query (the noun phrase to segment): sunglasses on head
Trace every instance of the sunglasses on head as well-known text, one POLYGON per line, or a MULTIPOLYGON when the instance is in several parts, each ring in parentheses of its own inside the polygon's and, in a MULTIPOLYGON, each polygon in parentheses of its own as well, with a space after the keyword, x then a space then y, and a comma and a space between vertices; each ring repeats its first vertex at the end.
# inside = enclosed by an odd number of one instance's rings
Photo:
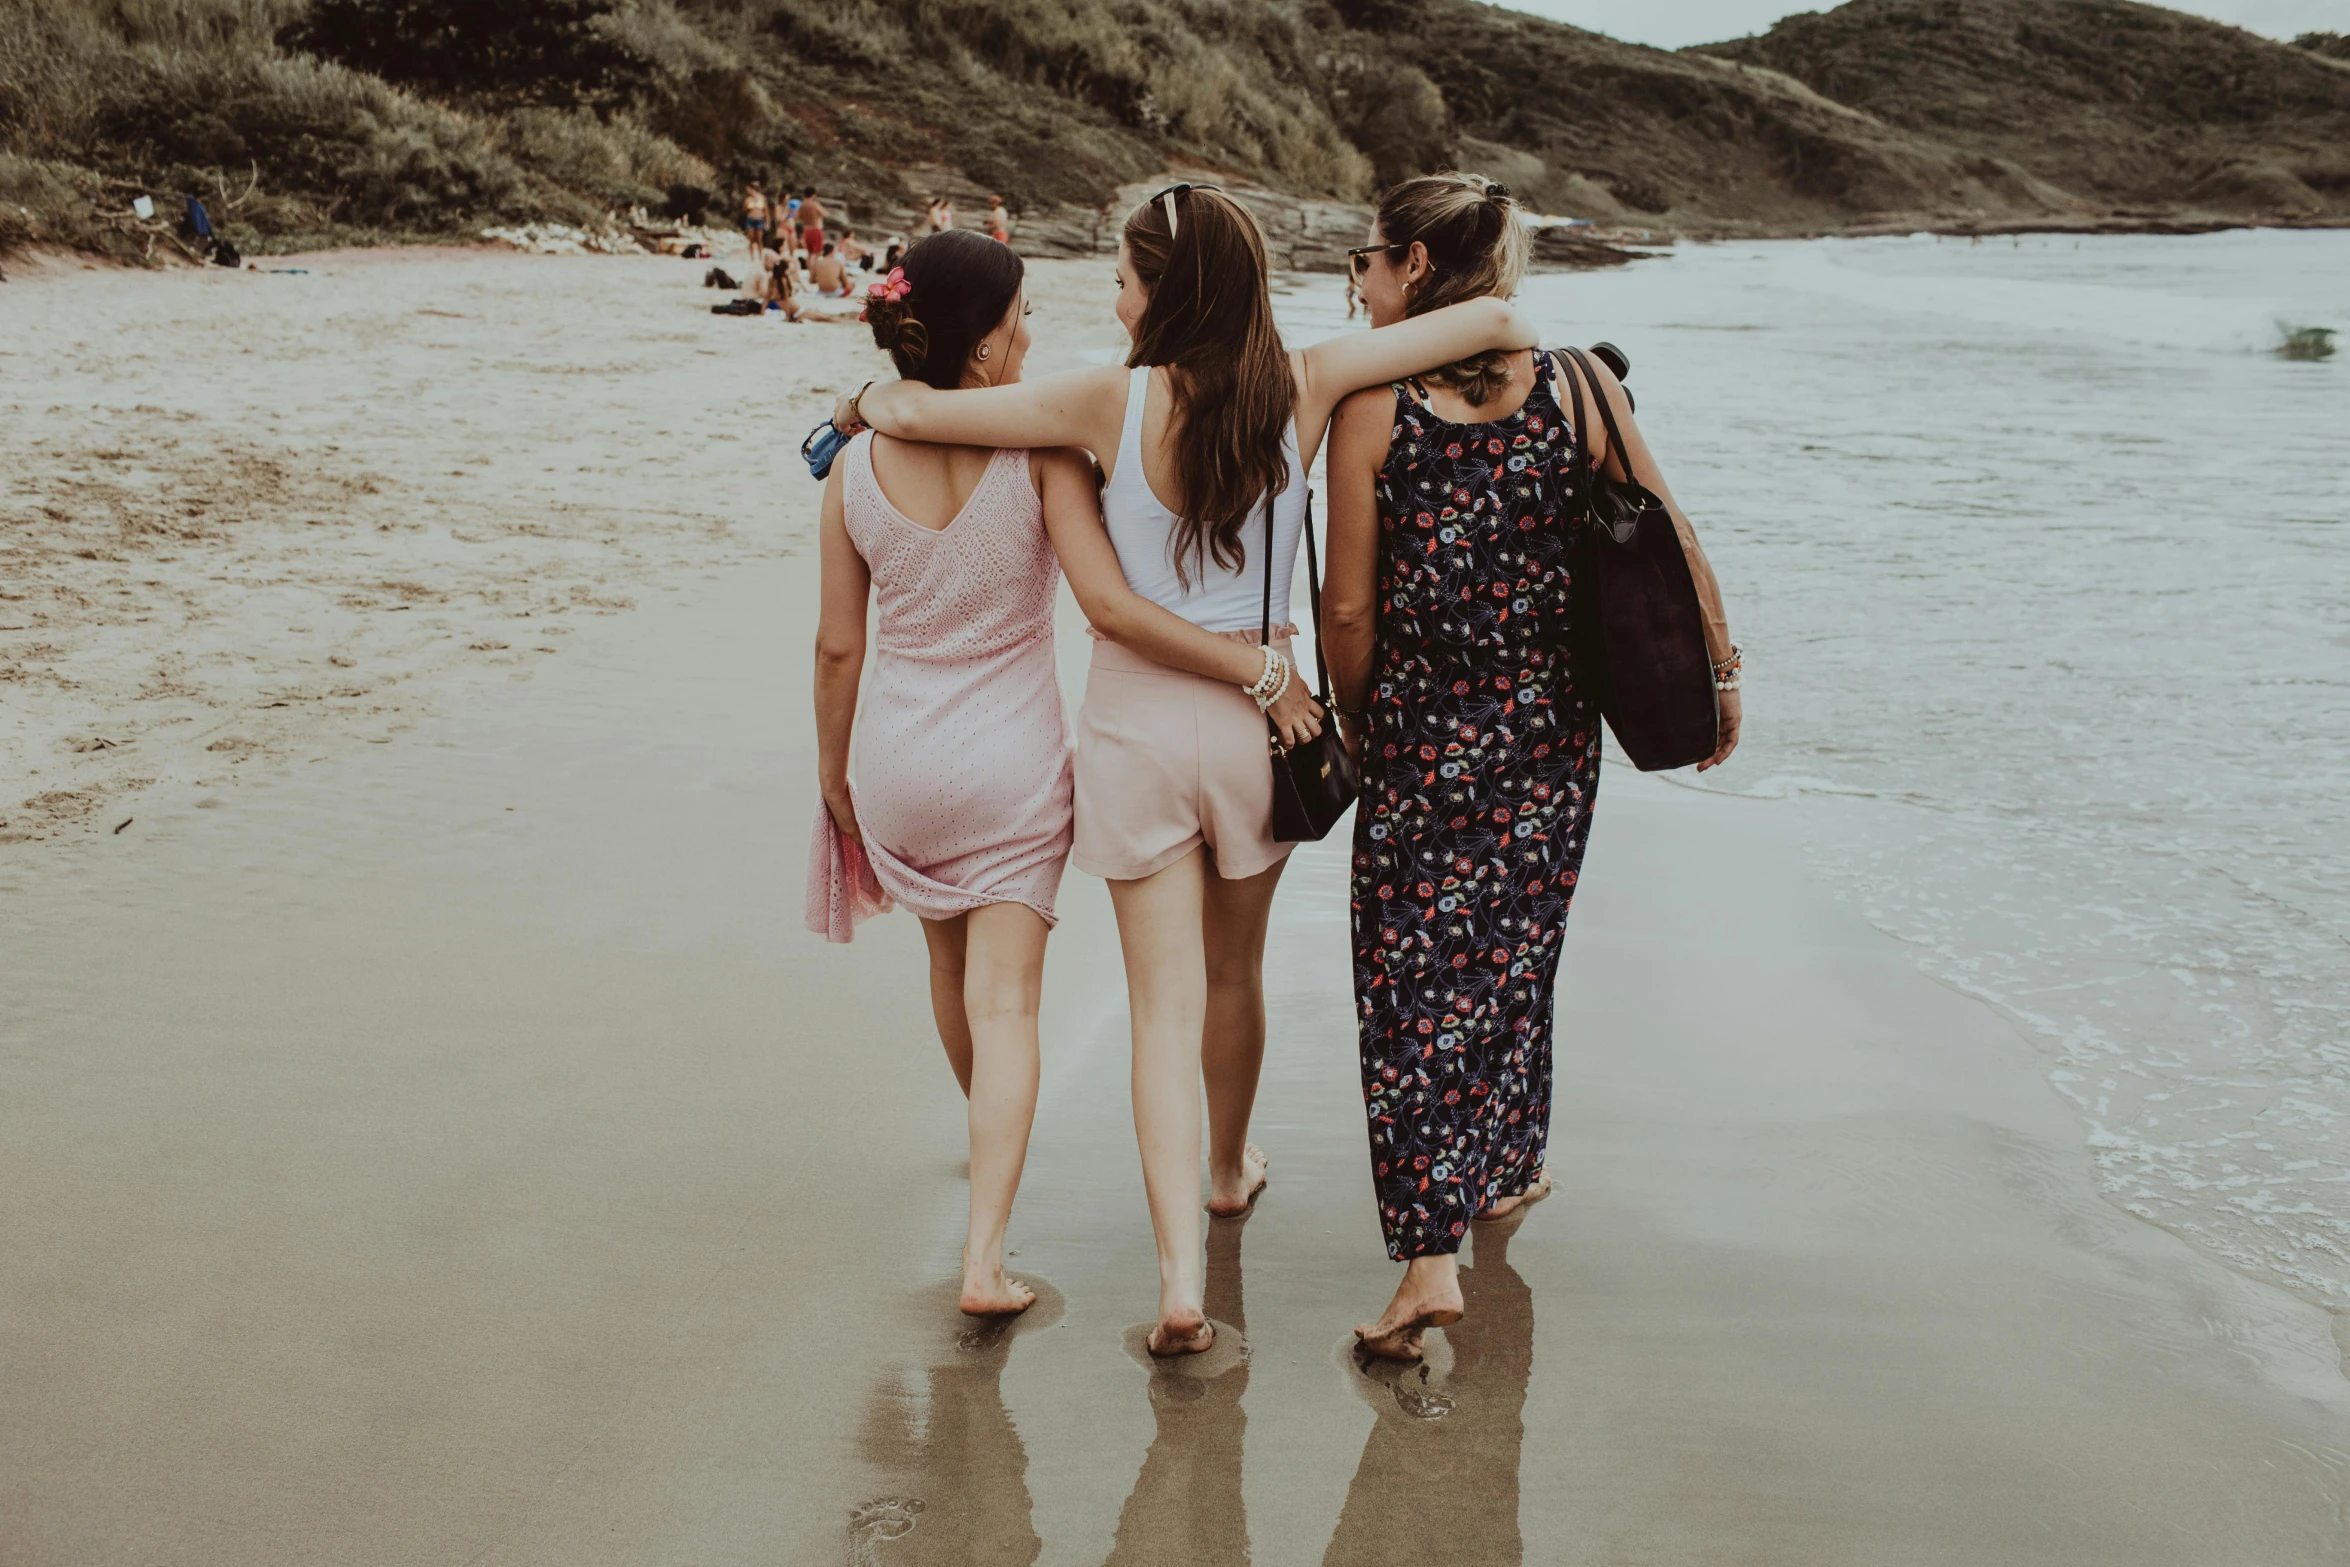
POLYGON ((1149 198, 1149 202, 1157 202, 1163 205, 1168 221, 1171 240, 1179 231, 1179 222, 1176 199, 1195 190, 1222 191, 1222 187, 1215 185, 1196 185, 1186 182, 1180 182, 1166 188, 1149 198))

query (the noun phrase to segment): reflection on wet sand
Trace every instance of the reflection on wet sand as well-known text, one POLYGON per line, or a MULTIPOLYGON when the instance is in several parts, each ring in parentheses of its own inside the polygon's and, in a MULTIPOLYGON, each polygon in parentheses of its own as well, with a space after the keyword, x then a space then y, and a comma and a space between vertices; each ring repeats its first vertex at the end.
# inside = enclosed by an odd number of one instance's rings
POLYGON ((1040 1555, 1043 1543, 1033 1528, 1026 1450, 1003 1399, 1001 1382, 1015 1336, 1059 1316, 1059 1297, 1039 1284, 1039 1302, 1024 1317, 977 1321, 956 1334, 952 1357, 930 1368, 925 1401, 894 1376, 876 1389, 862 1443, 865 1458, 900 1484, 899 1493, 873 1498, 853 1511, 849 1525, 849 1567, 950 1562, 975 1567, 1025 1567, 1040 1555))
POLYGON ((1138 1478, 1121 1512, 1114 1547, 1104 1567, 1229 1567, 1249 1563, 1250 1549, 1242 1481, 1246 1415, 1242 1401, 1250 1379, 1240 1252, 1247 1215, 1209 1222, 1204 1309, 1218 1328, 1219 1342, 1208 1354, 1153 1364, 1148 1391, 1157 1428, 1138 1478))
POLYGON ((1534 1316, 1531 1289, 1507 1263, 1507 1246, 1523 1214, 1473 1229, 1473 1266, 1459 1270, 1465 1309, 1462 1321, 1431 1336, 1429 1360, 1419 1367, 1358 1358, 1367 1393, 1378 1413, 1324 1561, 1325 1567, 1423 1567, 1438 1561, 1501 1567, 1522 1561, 1518 1481, 1524 1407, 1531 1368, 1534 1316))

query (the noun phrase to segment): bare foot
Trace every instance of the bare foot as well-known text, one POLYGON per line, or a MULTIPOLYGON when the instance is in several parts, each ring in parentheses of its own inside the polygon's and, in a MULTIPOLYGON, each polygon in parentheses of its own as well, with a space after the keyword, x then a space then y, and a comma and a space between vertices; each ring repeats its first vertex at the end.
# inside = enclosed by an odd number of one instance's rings
POLYGON ((1383 1358, 1417 1362, 1423 1355, 1422 1339, 1426 1328, 1448 1326, 1459 1321, 1463 1313, 1463 1298, 1455 1276, 1432 1281, 1418 1277, 1409 1269, 1383 1315, 1374 1323, 1358 1325, 1355 1331, 1363 1350, 1383 1358))
POLYGON ((1538 1202, 1551 1193, 1551 1182, 1546 1171, 1537 1174, 1523 1194, 1497 1200, 1493 1205, 1476 1215, 1478 1220, 1495 1220, 1506 1216, 1522 1207, 1538 1202))
POLYGON ((976 1317, 999 1317, 1023 1312, 1036 1302, 1036 1293, 1023 1282, 1004 1273, 998 1263, 986 1268, 966 1267, 959 1307, 964 1314, 976 1317))
POLYGON ((1164 1315, 1147 1339, 1147 1348, 1153 1356, 1167 1357, 1202 1353, 1214 1345, 1215 1330, 1202 1311, 1195 1307, 1180 1307, 1164 1315))
POLYGON ((1235 1217, 1250 1211, 1258 1195, 1266 1187, 1269 1162, 1261 1149, 1252 1143, 1245 1145, 1240 1176, 1229 1185, 1220 1179, 1212 1185, 1207 1210, 1214 1217, 1235 1217))
POLYGON ((1411 1328, 1397 1334, 1376 1337, 1366 1336, 1362 1327, 1358 1325, 1358 1349, 1375 1357, 1409 1363, 1418 1363, 1424 1359, 1424 1328, 1411 1328))

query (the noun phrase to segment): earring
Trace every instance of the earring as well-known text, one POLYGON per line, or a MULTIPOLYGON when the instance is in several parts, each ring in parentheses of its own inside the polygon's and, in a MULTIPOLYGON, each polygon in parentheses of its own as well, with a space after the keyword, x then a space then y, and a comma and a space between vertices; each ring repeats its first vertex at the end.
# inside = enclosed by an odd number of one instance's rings
POLYGON ((983 361, 989 357, 991 350, 990 345, 985 344, 981 344, 977 351, 977 357, 983 361))

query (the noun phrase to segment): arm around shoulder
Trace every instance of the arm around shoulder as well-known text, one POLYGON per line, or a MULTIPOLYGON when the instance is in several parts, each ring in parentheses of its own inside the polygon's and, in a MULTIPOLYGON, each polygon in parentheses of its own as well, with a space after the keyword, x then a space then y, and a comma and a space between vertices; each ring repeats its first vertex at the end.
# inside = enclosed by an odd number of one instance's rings
POLYGON ((1499 296, 1483 296, 1366 332, 1346 333, 1313 346, 1299 355, 1301 425, 1309 408, 1330 409, 1352 392, 1397 380, 1489 350, 1519 350, 1538 345, 1541 332, 1530 315, 1499 296))
POLYGON ((863 394, 859 410, 864 423, 895 438, 913 441, 993 447, 1035 448, 1074 445, 1100 451, 1105 439, 1114 448, 1118 426, 1105 422, 1105 398, 1111 408, 1122 407, 1125 371, 1117 367, 1088 367, 1001 386, 943 391, 908 379, 877 385, 863 394))

